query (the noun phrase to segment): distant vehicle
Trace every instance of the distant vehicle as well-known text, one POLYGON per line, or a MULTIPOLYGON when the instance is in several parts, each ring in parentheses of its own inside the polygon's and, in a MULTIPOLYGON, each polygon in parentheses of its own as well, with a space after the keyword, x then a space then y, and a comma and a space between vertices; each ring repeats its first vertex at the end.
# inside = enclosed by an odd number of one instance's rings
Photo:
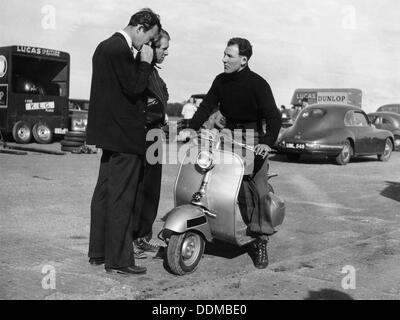
POLYGON ((207 94, 193 94, 192 93, 191 98, 194 98, 196 104, 198 107, 203 100, 206 95, 207 94))
POLYGON ((350 88, 323 88, 301 89, 295 89, 291 102, 292 106, 301 106, 304 98, 308 98, 308 105, 319 103, 317 104, 351 105, 356 106, 360 108, 362 107, 362 92, 360 89, 350 88))
POLYGON ((385 111, 399 113, 400 115, 400 104, 387 104, 382 106, 377 109, 377 112, 385 111))
POLYGON ((293 125, 294 120, 292 119, 292 115, 293 111, 289 109, 284 109, 286 110, 282 110, 281 112, 282 128, 286 128, 291 126, 292 125, 293 125))
POLYGON ((315 104, 309 106, 302 110, 293 126, 282 132, 278 139, 276 146, 281 152, 286 153, 288 159, 292 161, 299 160, 302 154, 322 154, 335 159, 339 165, 346 165, 352 157, 372 155, 377 155, 380 161, 388 161, 393 150, 394 142, 394 135, 389 131, 375 128, 370 122, 365 112, 356 106, 349 106, 333 104, 315 104))
POLYGON ((54 134, 65 134, 68 129, 68 106, 70 75, 70 57, 68 53, 56 50, 18 45, 14 46, 0 47, 0 129, 4 133, 12 135, 16 143, 28 143, 33 139, 39 143, 52 143, 54 134))
POLYGON ((70 99, 69 102, 69 115, 70 121, 69 130, 73 131, 77 131, 86 132, 87 120, 88 118, 89 100, 81 99, 70 99))
POLYGON ((369 113, 368 116, 371 122, 375 127, 379 129, 383 129, 391 131, 394 136, 394 146, 395 150, 400 150, 400 113, 382 111, 382 112, 369 113))

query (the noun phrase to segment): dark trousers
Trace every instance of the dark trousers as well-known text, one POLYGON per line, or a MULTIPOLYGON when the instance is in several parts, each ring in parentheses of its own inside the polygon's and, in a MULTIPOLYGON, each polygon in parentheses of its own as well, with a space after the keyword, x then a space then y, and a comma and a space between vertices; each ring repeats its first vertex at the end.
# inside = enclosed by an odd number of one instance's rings
POLYGON ((103 150, 98 179, 91 202, 91 223, 89 249, 88 257, 105 257, 105 268, 120 268, 134 265, 133 244, 132 232, 134 221, 138 219, 137 202, 138 191, 142 182, 143 176, 143 156, 132 154, 120 153, 103 150))
POLYGON ((162 170, 162 163, 150 164, 145 160, 144 167, 144 172, 143 183, 140 185, 137 202, 137 207, 139 212, 139 218, 134 220, 133 235, 134 239, 144 237, 149 241, 152 237, 152 227, 157 215, 160 197, 162 170))
POLYGON ((270 198, 268 193, 270 189, 267 176, 268 172, 268 160, 264 159, 260 156, 255 156, 254 170, 252 174, 244 176, 240 189, 238 197, 239 206, 243 220, 248 226, 247 232, 249 236, 266 238, 267 237, 275 232, 272 222, 270 207, 270 198))

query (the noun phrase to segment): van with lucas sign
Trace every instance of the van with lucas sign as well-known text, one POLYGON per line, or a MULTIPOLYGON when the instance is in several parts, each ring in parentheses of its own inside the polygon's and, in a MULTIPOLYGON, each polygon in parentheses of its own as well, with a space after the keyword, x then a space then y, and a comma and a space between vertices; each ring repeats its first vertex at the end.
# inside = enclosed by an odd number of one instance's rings
POLYGON ((2 133, 11 134, 17 143, 29 143, 33 139, 39 143, 51 143, 55 134, 65 134, 67 130, 69 121, 68 110, 70 71, 70 57, 68 53, 56 50, 35 47, 14 45, 14 46, 0 47, 0 129, 2 133))

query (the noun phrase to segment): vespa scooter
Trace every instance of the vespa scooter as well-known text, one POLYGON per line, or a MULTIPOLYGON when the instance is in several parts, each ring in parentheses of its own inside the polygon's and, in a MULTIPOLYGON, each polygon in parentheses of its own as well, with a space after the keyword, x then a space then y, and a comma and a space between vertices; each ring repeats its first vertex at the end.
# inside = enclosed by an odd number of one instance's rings
MULTIPOLYGON (((246 234, 247 227, 242 218, 238 203, 238 195, 245 169, 244 161, 240 156, 231 150, 222 150, 221 145, 221 135, 211 131, 202 130, 199 141, 206 140, 210 143, 201 144, 200 148, 195 144, 189 148, 181 163, 177 176, 174 189, 174 208, 166 214, 164 225, 158 236, 162 240, 167 243, 165 258, 166 264, 174 274, 184 275, 195 271, 203 255, 206 241, 211 242, 216 239, 240 246, 248 244, 255 239, 246 234), (187 157, 194 154, 196 161, 188 161, 187 157)), ((285 214, 285 203, 274 194, 272 187, 269 188, 271 221, 274 228, 282 224, 285 214)), ((232 142, 254 152, 252 147, 232 140, 232 142)), ((277 175, 268 175, 268 179, 272 177, 277 175)))

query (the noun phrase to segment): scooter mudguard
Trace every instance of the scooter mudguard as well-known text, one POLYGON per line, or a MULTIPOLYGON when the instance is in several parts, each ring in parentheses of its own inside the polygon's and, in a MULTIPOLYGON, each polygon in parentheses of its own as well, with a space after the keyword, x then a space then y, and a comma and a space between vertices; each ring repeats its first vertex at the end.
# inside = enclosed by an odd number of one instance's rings
POLYGON ((196 230, 203 234, 207 241, 212 241, 212 237, 210 227, 206 216, 203 211, 201 207, 189 204, 176 207, 167 213, 165 223, 163 229, 163 235, 165 235, 169 232, 179 233, 183 233, 189 230, 196 230))

